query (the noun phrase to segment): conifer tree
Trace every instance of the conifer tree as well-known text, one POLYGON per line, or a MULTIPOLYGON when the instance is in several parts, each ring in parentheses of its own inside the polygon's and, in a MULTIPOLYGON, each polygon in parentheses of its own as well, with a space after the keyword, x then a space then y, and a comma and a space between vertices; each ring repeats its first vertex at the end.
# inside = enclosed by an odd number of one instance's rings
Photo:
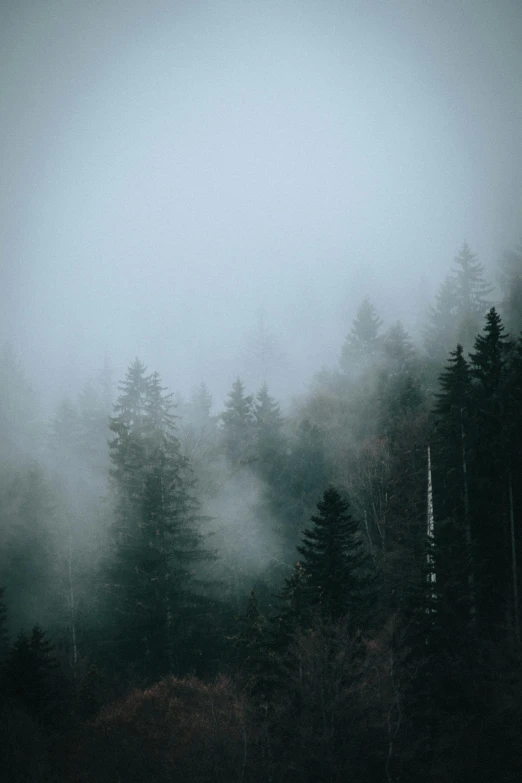
POLYGON ((133 662, 145 674, 158 674, 181 667, 181 651, 191 628, 187 612, 195 600, 194 566, 206 556, 198 526, 202 520, 198 513, 198 505, 191 493, 192 482, 187 461, 180 453, 179 442, 174 433, 174 417, 171 411, 170 395, 165 395, 157 372, 147 377, 144 366, 137 359, 130 368, 121 387, 122 392, 115 407, 116 415, 110 422, 115 436, 110 445, 112 468, 111 476, 115 501, 115 519, 113 531, 113 553, 107 568, 107 579, 109 616, 116 632, 117 650, 122 660, 133 662))
POLYGON ((325 453, 324 433, 307 419, 303 419, 299 424, 282 472, 278 491, 274 493, 273 504, 273 513, 280 521, 278 532, 281 538, 285 562, 292 563, 294 559, 295 547, 299 541, 303 519, 309 518, 329 479, 329 468, 325 453))
POLYGON ((461 343, 466 351, 470 349, 488 306, 488 297, 493 288, 485 277, 483 266, 465 242, 454 260, 454 267, 439 289, 435 305, 430 311, 428 324, 425 333, 425 344, 429 358, 437 364, 442 362, 456 343, 461 343))
POLYGON ((242 380, 238 377, 234 383, 225 405, 226 409, 222 414, 224 443, 227 456, 231 463, 236 466, 245 463, 252 456, 253 414, 253 399, 251 395, 245 395, 242 380))
POLYGON ((358 310, 350 331, 346 338, 341 351, 340 364, 342 371, 346 374, 353 374, 372 366, 376 363, 379 355, 381 341, 379 333, 382 323, 378 316, 375 308, 366 296, 358 310))
POLYGON ((509 576, 509 544, 506 495, 508 484, 508 440, 507 431, 510 425, 506 418, 506 375, 511 347, 498 312, 493 308, 488 312, 483 333, 477 336, 473 352, 470 357, 471 375, 473 379, 473 412, 471 445, 473 482, 470 498, 473 534, 476 541, 479 565, 479 576, 477 580, 477 594, 483 633, 496 633, 496 629, 505 623, 509 576))
POLYGON ((45 637, 45 633, 39 626, 35 624, 29 637, 23 630, 18 636, 9 653, 3 672, 3 691, 8 697, 22 705, 31 713, 37 717, 48 719, 55 705, 56 693, 56 684, 53 679, 58 664, 54 655, 54 646, 45 637))
POLYGON ((301 556, 302 568, 307 577, 307 590, 309 603, 312 608, 317 607, 324 618, 330 620, 336 620, 345 615, 350 615, 356 624, 368 619, 364 615, 368 608, 368 581, 369 561, 362 541, 358 534, 358 526, 349 511, 349 504, 334 487, 330 486, 324 493, 322 499, 317 503, 318 514, 311 517, 313 526, 305 529, 302 535, 302 544, 296 548, 301 556))
POLYGON ((24 627, 29 627, 43 621, 48 626, 55 622, 60 611, 62 598, 59 594, 57 579, 57 565, 56 560, 57 544, 55 532, 56 510, 55 498, 41 469, 36 465, 14 477, 4 499, 3 520, 5 539, 4 544, 0 549, 0 567, 10 599, 10 626, 15 632, 24 627))
POLYGON ((285 444, 282 433, 283 421, 279 406, 274 398, 270 396, 265 383, 256 396, 253 412, 254 417, 255 451, 258 470, 262 478, 272 483, 280 476, 283 463, 285 444))
POLYGON ((263 680, 267 673, 268 658, 267 641, 267 626, 266 621, 259 608, 255 591, 251 589, 245 612, 237 617, 238 632, 233 638, 239 661, 239 669, 244 688, 251 693, 259 693, 263 688, 263 680))

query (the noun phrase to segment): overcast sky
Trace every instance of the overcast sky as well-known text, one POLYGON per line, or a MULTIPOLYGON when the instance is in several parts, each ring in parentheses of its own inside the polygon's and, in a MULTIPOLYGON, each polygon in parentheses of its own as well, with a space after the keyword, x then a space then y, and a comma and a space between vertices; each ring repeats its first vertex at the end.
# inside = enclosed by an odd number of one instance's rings
POLYGON ((273 378, 278 393, 298 392, 321 363, 334 363, 359 301, 368 293, 385 318, 415 323, 464 239, 486 264, 493 266, 501 251, 522 239, 522 3, 518 0, 370 0, 159 2, 152 0, 2 0, 0 15, 0 123, 2 310, 3 337, 17 346, 31 376, 39 378, 46 395, 63 389, 66 376, 74 383, 98 368, 107 352, 119 375, 136 354, 181 392, 206 378, 220 405, 236 374, 247 370, 248 345, 262 309, 266 326, 278 337, 285 358, 273 378))

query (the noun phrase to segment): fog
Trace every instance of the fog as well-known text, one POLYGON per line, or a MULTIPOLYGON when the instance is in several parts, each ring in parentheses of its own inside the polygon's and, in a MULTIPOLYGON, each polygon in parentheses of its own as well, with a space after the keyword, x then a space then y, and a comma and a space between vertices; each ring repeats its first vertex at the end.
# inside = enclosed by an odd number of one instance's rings
POLYGON ((520 238, 522 159, 519 141, 522 124, 522 10, 518 2, 225 2, 23 2, 2 3, 1 43, 2 269, 2 332, 18 351, 32 381, 47 404, 74 390, 109 357, 118 378, 136 354, 183 395, 204 378, 219 405, 245 362, 261 313, 285 360, 267 378, 282 399, 302 390, 321 364, 334 364, 358 303, 368 293, 386 321, 398 318, 415 327, 464 239, 487 267, 520 238))

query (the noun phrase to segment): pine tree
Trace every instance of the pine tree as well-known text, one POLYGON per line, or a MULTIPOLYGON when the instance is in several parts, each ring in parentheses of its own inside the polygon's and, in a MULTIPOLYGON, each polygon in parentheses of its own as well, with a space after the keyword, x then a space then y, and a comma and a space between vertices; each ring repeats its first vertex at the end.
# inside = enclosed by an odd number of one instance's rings
POLYGON ((298 630, 310 627, 312 620, 312 610, 310 605, 309 584, 309 574, 299 560, 295 565, 290 576, 285 578, 283 587, 277 596, 279 601, 279 610, 274 620, 274 627, 275 648, 279 653, 287 648, 293 637, 298 630))
POLYGON ((479 605, 479 613, 484 633, 496 634, 500 626, 505 623, 506 602, 508 594, 509 570, 509 536, 506 495, 508 484, 508 440, 507 431, 510 425, 506 418, 506 375, 511 346, 498 313, 493 307, 487 314, 484 332, 476 337, 474 351, 470 356, 471 374, 473 381, 473 412, 471 446, 472 460, 471 469, 473 478, 470 499, 473 535, 476 540, 479 565, 479 576, 477 580, 477 594, 479 605))
POLYGON ((35 624, 29 637, 23 630, 18 636, 9 653, 3 672, 3 691, 10 698, 22 705, 32 714, 43 719, 49 719, 55 706, 56 696, 56 684, 53 680, 58 664, 53 654, 54 648, 50 641, 45 638, 45 633, 39 626, 35 624))
POLYGON ((443 361, 456 343, 457 299, 453 279, 448 275, 438 290, 434 306, 430 308, 428 316, 428 323, 425 329, 424 335, 426 352, 429 357, 437 366, 443 361))
POLYGON ((379 381, 378 385, 380 402, 379 435, 385 433, 392 439, 397 428, 406 417, 411 416, 420 409, 425 400, 425 392, 423 379, 412 342, 402 323, 398 322, 389 329, 383 340, 383 360, 379 375, 379 381))
POLYGON ((37 465, 17 475, 10 483, 3 501, 3 530, 5 537, 4 543, 0 550, 0 567, 10 599, 10 627, 15 632, 24 627, 30 627, 39 622, 45 622, 47 626, 56 622, 62 598, 58 593, 56 566, 57 541, 55 532, 56 514, 56 502, 48 482, 42 471, 37 465))
POLYGON ((377 314, 375 307, 370 303, 369 299, 365 298, 359 308, 350 331, 346 338, 341 352, 340 365, 343 372, 348 375, 353 374, 372 366, 376 363, 379 355, 381 341, 379 333, 382 323, 377 314))
POLYGON ((249 395, 245 395, 242 380, 238 377, 234 383, 226 401, 226 411, 222 414, 224 443, 227 456, 231 463, 236 466, 246 463, 252 456, 253 414, 253 398, 249 395))
POLYGON ((485 277, 483 265, 479 262, 465 242, 454 260, 454 267, 441 286, 437 296, 435 307, 431 309, 425 333, 425 344, 429 358, 437 364, 442 362, 456 343, 461 343, 466 351, 470 349, 488 305, 488 297, 493 289, 485 277))
POLYGON ((330 486, 324 493, 322 498, 317 505, 318 514, 311 517, 313 526, 304 530, 302 536, 302 545, 297 547, 301 557, 302 568, 308 579, 307 585, 310 607, 317 607, 324 618, 330 620, 336 620, 343 616, 350 615, 355 623, 360 623, 366 620, 368 579, 369 561, 362 541, 358 534, 358 526, 349 512, 349 504, 334 487, 330 486))
POLYGON ((257 472, 270 483, 274 483, 281 474, 284 460, 285 443, 282 432, 283 422, 279 406, 273 397, 271 397, 265 383, 256 396, 253 413, 254 417, 255 451, 257 472))
POLYGON ((251 589, 246 610, 237 617, 238 632, 233 639, 239 662, 239 673, 245 689, 253 694, 259 694, 263 689, 263 681, 268 672, 267 627, 266 621, 259 608, 255 591, 251 589))
POLYGON ((196 564, 206 557, 198 525, 202 520, 198 512, 198 505, 191 493, 192 482, 187 461, 181 454, 178 440, 173 431, 175 418, 171 412, 171 395, 165 395, 157 372, 147 377, 144 365, 136 360, 129 370, 115 408, 117 414, 110 422, 115 436, 110 445, 112 468, 111 474, 115 504, 115 521, 113 531, 113 553, 107 569, 109 615, 116 631, 118 653, 122 660, 133 662, 144 674, 157 675, 180 667, 183 647, 191 631, 187 608, 196 602, 194 570, 196 564))
POLYGON ((278 531, 282 543, 284 562, 293 563, 295 548, 299 541, 303 519, 309 518, 329 479, 329 468, 325 453, 324 435, 318 427, 311 423, 307 418, 299 423, 295 437, 291 445, 279 483, 275 489, 272 506, 273 514, 279 522, 278 531))
POLYGON ((488 298, 494 288, 485 278, 483 265, 478 261, 476 255, 472 253, 466 242, 462 246, 454 261, 455 266, 452 275, 455 291, 458 322, 457 327, 457 340, 466 347, 471 345, 479 328, 482 319, 488 307, 488 298))

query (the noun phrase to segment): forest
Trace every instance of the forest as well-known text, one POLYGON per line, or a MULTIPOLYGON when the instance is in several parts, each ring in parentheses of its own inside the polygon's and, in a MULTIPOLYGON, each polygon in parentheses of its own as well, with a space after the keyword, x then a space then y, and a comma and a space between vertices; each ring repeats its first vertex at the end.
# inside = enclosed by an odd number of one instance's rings
POLYGON ((227 400, 217 402, 203 381, 186 400, 166 387, 144 355, 132 361, 123 379, 113 379, 107 360, 74 399, 63 399, 49 419, 43 416, 15 345, 3 344, 0 410, 0 778, 5 781, 260 783, 513 781, 522 779, 522 666, 520 593, 522 584, 522 247, 503 254, 491 279, 470 246, 461 245, 426 316, 422 336, 411 338, 401 320, 385 325, 370 295, 353 314, 335 367, 317 367, 305 392, 283 407, 266 384, 249 390, 241 377, 231 378, 227 400))

